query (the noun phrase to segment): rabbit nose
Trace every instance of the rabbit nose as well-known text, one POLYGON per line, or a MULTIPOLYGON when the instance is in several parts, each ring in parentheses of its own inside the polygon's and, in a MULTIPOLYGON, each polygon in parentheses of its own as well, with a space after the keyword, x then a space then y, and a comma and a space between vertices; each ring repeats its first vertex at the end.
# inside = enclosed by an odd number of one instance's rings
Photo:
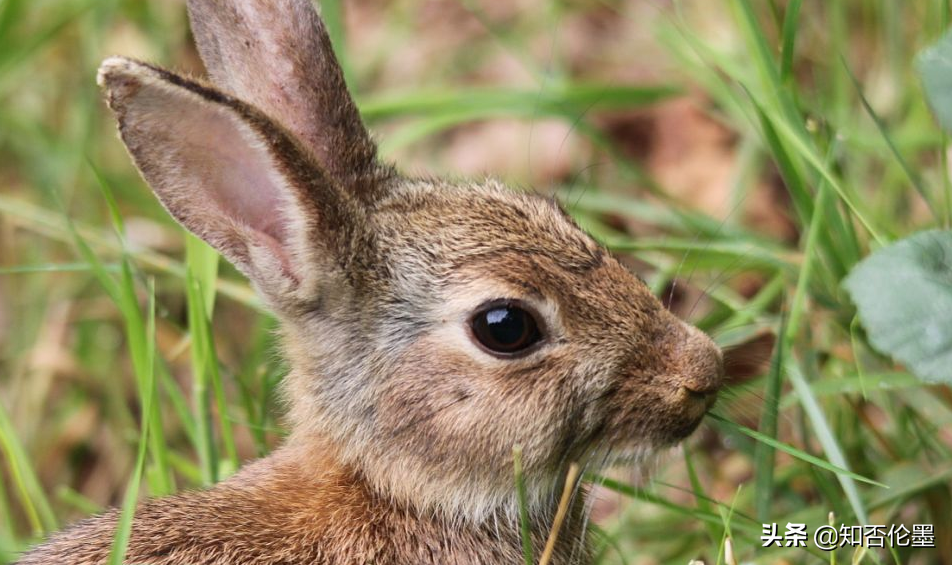
POLYGON ((718 388, 711 388, 703 390, 695 390, 687 386, 681 386, 681 394, 682 398, 686 398, 687 402, 693 405, 702 405, 705 411, 711 408, 716 402, 718 388))
POLYGON ((701 400, 704 400, 711 396, 716 395, 719 389, 719 386, 713 386, 697 387, 694 383, 688 384, 682 386, 690 397, 701 400))
POLYGON ((723 357, 721 351, 707 335, 692 326, 685 324, 683 338, 676 351, 676 362, 679 366, 680 384, 690 396, 699 400, 711 401, 721 386, 724 378, 723 357))

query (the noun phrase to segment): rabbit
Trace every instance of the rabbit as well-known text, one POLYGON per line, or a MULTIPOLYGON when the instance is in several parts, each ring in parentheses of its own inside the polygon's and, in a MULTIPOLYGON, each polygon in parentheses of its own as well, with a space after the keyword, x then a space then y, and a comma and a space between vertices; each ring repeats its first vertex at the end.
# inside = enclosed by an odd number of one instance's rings
MULTIPOLYGON (((641 281, 575 223, 553 198, 509 189, 493 179, 468 182, 406 176, 382 161, 349 93, 322 20, 309 0, 188 0, 189 19, 211 81, 194 80, 142 62, 116 56, 103 61, 98 78, 132 159, 167 211, 187 229, 209 243, 245 275, 280 322, 283 347, 290 369, 284 383, 290 432, 283 446, 212 488, 142 502, 136 511, 125 562, 151 565, 510 564, 522 562, 518 499, 513 477, 513 446, 522 446, 527 511, 535 555, 541 554, 571 463, 638 462, 690 436, 713 403, 723 379, 723 354, 707 335, 670 314, 641 281)), ((107 562, 120 513, 112 509, 57 534, 22 557, 19 564, 93 565, 107 562)), ((551 563, 589 562, 582 488, 578 491, 557 540, 551 563)))

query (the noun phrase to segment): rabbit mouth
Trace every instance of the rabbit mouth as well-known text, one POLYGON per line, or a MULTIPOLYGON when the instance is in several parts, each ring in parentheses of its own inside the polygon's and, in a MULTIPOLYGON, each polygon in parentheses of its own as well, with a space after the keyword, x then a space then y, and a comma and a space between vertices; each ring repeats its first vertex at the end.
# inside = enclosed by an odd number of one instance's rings
POLYGON ((674 429, 671 434, 672 440, 672 444, 676 444, 679 443, 691 435, 700 425, 706 415, 706 411, 695 418, 691 419, 674 429))
POLYGON ((716 393, 707 393, 702 396, 692 394, 692 404, 685 412, 679 423, 672 427, 669 435, 672 445, 680 442, 692 434, 700 425, 709 411, 711 410, 716 402, 716 393))

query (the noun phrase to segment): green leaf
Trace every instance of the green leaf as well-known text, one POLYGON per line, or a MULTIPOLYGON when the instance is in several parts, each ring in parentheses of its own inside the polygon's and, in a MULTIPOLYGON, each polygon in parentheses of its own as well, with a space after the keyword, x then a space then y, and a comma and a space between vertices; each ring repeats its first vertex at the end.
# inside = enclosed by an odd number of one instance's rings
POLYGON ((952 32, 948 32, 936 43, 920 53, 917 62, 917 66, 921 75, 926 96, 939 122, 945 130, 952 131, 952 32))
POLYGON ((860 320, 867 332, 871 344, 878 350, 904 364, 914 374, 925 381, 952 383, 952 268, 952 232, 935 230, 920 233, 879 250, 858 264, 843 283, 857 307, 860 320))

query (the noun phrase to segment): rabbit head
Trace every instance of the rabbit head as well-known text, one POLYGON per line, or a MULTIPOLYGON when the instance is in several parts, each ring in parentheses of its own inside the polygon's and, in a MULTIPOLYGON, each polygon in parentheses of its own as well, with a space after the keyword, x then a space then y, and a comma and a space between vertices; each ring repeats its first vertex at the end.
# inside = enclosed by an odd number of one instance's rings
POLYGON ((213 86, 121 57, 105 60, 99 74, 125 143, 141 172, 170 213, 188 229, 211 244, 243 272, 280 319, 291 370, 286 380, 293 442, 319 441, 382 493, 417 508, 476 520, 514 508, 512 448, 520 444, 531 505, 550 503, 568 461, 616 456, 636 460, 691 434, 713 400, 722 376, 720 351, 703 333, 673 317, 640 281, 574 223, 551 198, 509 190, 495 181, 459 182, 402 176, 380 160, 346 87, 323 25, 309 1, 189 0, 192 25, 213 86))

